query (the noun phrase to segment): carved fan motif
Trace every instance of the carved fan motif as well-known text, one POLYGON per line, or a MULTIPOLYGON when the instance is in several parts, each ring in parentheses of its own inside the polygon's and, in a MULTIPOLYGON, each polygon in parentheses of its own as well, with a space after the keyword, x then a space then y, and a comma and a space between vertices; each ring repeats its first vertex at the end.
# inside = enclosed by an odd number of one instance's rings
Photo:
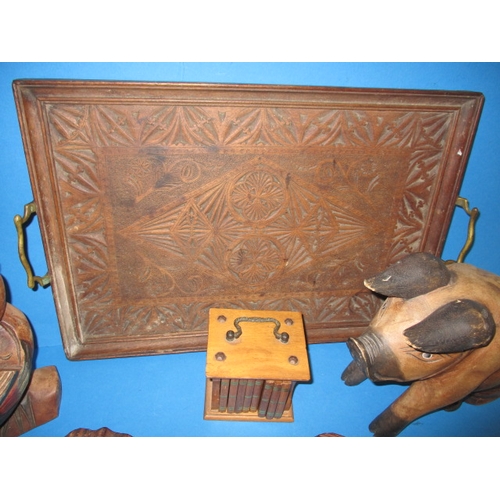
POLYGON ((301 310, 308 325, 347 323, 357 324, 370 318, 379 304, 372 295, 363 293, 362 278, 381 265, 419 248, 428 210, 428 200, 446 141, 451 116, 448 112, 366 111, 236 107, 89 105, 51 104, 48 113, 61 203, 64 207, 64 222, 73 266, 72 277, 79 304, 85 338, 111 336, 118 331, 130 336, 158 335, 183 330, 203 332, 209 306, 301 310), (250 297, 243 303, 233 300, 243 288, 250 297), (345 267, 350 260, 358 275, 345 267), (395 195, 387 198, 387 185, 395 195))

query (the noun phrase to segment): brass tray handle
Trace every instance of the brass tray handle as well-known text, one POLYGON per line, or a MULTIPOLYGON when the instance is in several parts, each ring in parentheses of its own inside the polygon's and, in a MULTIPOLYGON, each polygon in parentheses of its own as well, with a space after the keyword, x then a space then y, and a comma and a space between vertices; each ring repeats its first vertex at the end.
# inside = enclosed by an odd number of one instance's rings
MULTIPOLYGON (((24 206, 24 216, 16 215, 14 221, 18 236, 18 251, 21 262, 27 274, 28 284, 28 288, 34 288, 37 283, 44 287, 50 284, 51 279, 48 273, 44 277, 35 276, 33 272, 25 251, 24 226, 37 211, 36 203, 32 202, 24 206)), ((475 235, 475 225, 480 211, 476 208, 470 209, 469 203, 467 199, 462 197, 458 197, 455 205, 461 207, 469 216, 469 220, 466 241, 455 262, 462 263, 473 244, 475 235)), ((234 338, 238 338, 241 333, 241 328, 236 324, 238 332, 234 338)), ((280 340, 287 343, 286 333, 285 338, 280 340)), ((270 321, 269 318, 264 319, 259 320, 270 321)), ((279 338, 279 333, 278 335, 274 332, 276 337, 279 338)), ((246 321, 252 320, 245 318, 246 321)))
POLYGON ((22 218, 20 215, 15 215, 14 219, 14 223, 16 227, 18 239, 18 247, 19 257, 27 275, 27 283, 29 288, 34 289, 37 283, 43 287, 48 286, 51 280, 50 275, 47 273, 44 277, 35 276, 26 254, 25 247, 25 240, 24 227, 37 211, 36 203, 34 202, 29 203, 24 206, 24 214, 22 218))
POLYGON ((468 200, 462 197, 458 197, 456 202, 456 206, 458 206, 465 210, 465 211, 469 216, 469 220, 466 241, 456 261, 459 263, 463 263, 465 257, 471 248, 474 241, 475 233, 475 227, 476 221, 479 216, 479 210, 475 208, 470 209, 468 200))

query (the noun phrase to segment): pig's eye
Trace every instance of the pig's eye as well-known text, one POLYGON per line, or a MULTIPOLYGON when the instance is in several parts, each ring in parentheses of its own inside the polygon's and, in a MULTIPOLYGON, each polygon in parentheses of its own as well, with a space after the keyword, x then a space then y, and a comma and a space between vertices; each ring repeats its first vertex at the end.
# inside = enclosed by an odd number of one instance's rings
POLYGON ((433 354, 424 352, 421 354, 422 358, 427 360, 432 358, 433 354))

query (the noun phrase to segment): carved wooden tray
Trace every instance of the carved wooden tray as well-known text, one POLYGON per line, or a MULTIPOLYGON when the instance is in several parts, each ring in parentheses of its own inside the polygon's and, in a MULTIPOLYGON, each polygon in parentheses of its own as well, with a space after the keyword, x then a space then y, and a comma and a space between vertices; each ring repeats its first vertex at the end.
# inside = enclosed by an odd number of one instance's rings
POLYGON ((363 279, 380 271, 410 251, 441 253, 484 99, 480 93, 308 87, 77 81, 14 81, 15 98, 65 351, 69 359, 90 359, 206 350, 209 307, 302 311, 309 343, 338 342, 361 333, 379 305, 378 299, 364 288, 363 279))

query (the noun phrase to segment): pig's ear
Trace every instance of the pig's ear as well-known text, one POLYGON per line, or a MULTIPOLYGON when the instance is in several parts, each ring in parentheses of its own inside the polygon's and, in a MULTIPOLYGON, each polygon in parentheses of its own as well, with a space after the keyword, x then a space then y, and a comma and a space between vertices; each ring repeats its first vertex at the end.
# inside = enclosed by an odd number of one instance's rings
POLYGON ((418 253, 410 254, 394 264, 381 273, 371 278, 365 280, 364 285, 371 290, 386 296, 408 299, 424 294, 446 285, 450 282, 451 274, 445 263, 439 258, 429 253, 420 252, 418 253))
POLYGON ((446 353, 461 352, 487 345, 495 335, 495 322, 488 308, 477 302, 465 299, 450 302, 439 308, 419 323, 405 330, 404 334, 407 338, 411 346, 420 351, 431 353, 446 353))

